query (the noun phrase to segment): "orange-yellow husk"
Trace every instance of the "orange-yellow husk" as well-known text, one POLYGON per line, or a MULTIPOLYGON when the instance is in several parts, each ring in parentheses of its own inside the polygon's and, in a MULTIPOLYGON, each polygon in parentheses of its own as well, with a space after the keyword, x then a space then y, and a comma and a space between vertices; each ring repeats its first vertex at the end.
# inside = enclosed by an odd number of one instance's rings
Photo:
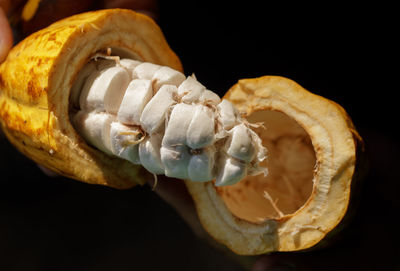
POLYGON ((10 141, 23 153, 38 163, 65 176, 90 183, 112 186, 118 188, 128 188, 138 183, 143 184, 148 176, 145 170, 128 162, 105 154, 87 145, 72 127, 69 118, 69 97, 72 84, 79 71, 95 53, 110 47, 119 50, 130 57, 171 67, 178 70, 183 70, 180 61, 168 45, 160 29, 149 17, 129 10, 113 9, 84 13, 60 21, 28 37, 12 49, 6 60, 0 67, 0 119, 3 130, 10 141))

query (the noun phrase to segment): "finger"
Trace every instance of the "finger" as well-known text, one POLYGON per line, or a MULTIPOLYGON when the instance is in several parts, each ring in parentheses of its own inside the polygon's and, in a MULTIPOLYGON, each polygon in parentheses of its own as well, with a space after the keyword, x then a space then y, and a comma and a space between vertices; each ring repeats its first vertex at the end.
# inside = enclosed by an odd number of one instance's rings
POLYGON ((10 0, 0 0, 0 8, 2 8, 3 12, 6 14, 8 14, 9 10, 10 12, 11 5, 10 0))
POLYGON ((12 46, 13 42, 12 32, 5 13, 1 7, 0 8, 0 62, 3 62, 12 46))
POLYGON ((158 1, 156 0, 104 0, 104 8, 122 8, 131 9, 149 16, 155 20, 157 20, 158 16, 158 1))
POLYGON ((8 15, 9 17, 13 14, 19 9, 21 8, 26 0, 0 0, 0 7, 3 8, 4 13, 8 15))

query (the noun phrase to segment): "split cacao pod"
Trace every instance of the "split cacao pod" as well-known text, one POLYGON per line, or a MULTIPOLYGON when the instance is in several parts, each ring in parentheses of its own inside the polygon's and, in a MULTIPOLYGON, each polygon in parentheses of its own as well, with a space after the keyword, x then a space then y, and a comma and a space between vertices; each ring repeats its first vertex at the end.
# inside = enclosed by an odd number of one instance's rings
MULTIPOLYGON (((234 186, 216 188, 212 182, 204 183, 185 182, 195 203, 201 223, 211 236, 238 254, 253 255, 276 251, 295 251, 309 248, 321 242, 343 219, 348 210, 363 144, 350 119, 342 107, 333 102, 309 92, 290 79, 274 76, 266 76, 258 78, 241 80, 227 92, 224 98, 229 100, 252 122, 263 123, 265 129, 260 127, 256 129, 269 151, 268 165, 270 173, 267 177, 259 176, 248 177, 234 186)), ((6 60, 0 67, 0 119, 3 131, 13 145, 32 160, 60 174, 80 181, 123 189, 144 183, 151 176, 141 167, 104 153, 88 145, 74 129, 70 121, 70 90, 75 78, 84 65, 97 53, 109 48, 122 57, 126 57, 168 66, 181 72, 182 66, 179 59, 168 45, 159 27, 148 17, 128 10, 114 9, 79 14, 60 21, 31 35, 12 49, 6 60)))

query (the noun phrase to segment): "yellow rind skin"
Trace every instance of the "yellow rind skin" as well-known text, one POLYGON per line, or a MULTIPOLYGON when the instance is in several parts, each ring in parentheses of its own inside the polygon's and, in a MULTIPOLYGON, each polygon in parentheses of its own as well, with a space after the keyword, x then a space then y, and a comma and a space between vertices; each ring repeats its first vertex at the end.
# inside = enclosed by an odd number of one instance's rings
POLYGON ((248 116, 254 111, 263 110, 275 110, 284 113, 292 118, 306 130, 312 141, 317 161, 315 169, 313 191, 307 202, 296 212, 278 219, 271 219, 255 224, 238 218, 231 214, 211 183, 197 183, 186 181, 186 185, 195 203, 199 218, 206 231, 218 241, 224 244, 237 254, 244 255, 256 255, 276 251, 293 251, 306 250, 319 244, 343 219, 348 210, 354 182, 358 178, 356 172, 356 166, 363 152, 363 141, 355 129, 351 120, 343 108, 332 101, 311 93, 292 80, 278 76, 265 76, 257 78, 240 80, 228 91, 224 98, 232 102, 238 110, 248 116))
POLYGON ((62 175, 88 183, 105 185, 121 189, 144 183, 149 176, 143 168, 121 159, 109 156, 86 144, 73 128, 69 119, 69 93, 74 80, 79 71, 95 53, 108 47, 121 49, 141 60, 168 66, 178 70, 183 70, 179 59, 168 45, 160 29, 149 17, 129 10, 113 9, 84 13, 67 18, 31 35, 14 47, 10 52, 6 60, 0 67, 0 119, 3 130, 8 139, 24 154, 36 162, 62 175))

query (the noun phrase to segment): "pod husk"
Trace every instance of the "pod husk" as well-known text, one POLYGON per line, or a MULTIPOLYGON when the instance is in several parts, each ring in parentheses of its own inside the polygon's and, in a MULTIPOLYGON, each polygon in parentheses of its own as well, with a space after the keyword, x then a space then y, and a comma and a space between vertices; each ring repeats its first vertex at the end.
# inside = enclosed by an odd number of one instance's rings
POLYGON ((172 67, 177 70, 183 70, 180 61, 168 45, 160 29, 149 17, 129 10, 113 9, 85 13, 67 18, 31 35, 14 47, 10 52, 6 60, 0 67, 0 119, 3 130, 8 139, 23 153, 39 164, 65 176, 88 183, 105 185, 117 188, 128 188, 138 184, 143 184, 149 174, 141 167, 103 153, 85 143, 72 126, 69 117, 70 104, 69 99, 71 87, 79 71, 98 52, 105 52, 106 48, 112 48, 136 59, 172 67))
MULTIPOLYGON (((209 234, 238 254, 247 255, 256 255, 276 251, 295 251, 308 249, 316 245, 322 240, 332 234, 332 230, 343 220, 348 209, 352 192, 352 184, 359 179, 356 168, 356 163, 363 152, 363 141, 355 129, 352 121, 341 106, 320 96, 311 93, 290 79, 277 76, 266 76, 258 78, 241 80, 230 89, 224 97, 232 102, 239 110, 248 116, 257 111, 269 110, 282 112, 300 124, 310 136, 316 157, 312 193, 304 205, 294 213, 278 218, 269 219, 259 223, 253 223, 237 217, 231 213, 220 196, 212 183, 197 183, 186 181, 188 189, 195 202, 201 223, 209 234)), ((269 133, 267 128, 264 133, 269 133)))

